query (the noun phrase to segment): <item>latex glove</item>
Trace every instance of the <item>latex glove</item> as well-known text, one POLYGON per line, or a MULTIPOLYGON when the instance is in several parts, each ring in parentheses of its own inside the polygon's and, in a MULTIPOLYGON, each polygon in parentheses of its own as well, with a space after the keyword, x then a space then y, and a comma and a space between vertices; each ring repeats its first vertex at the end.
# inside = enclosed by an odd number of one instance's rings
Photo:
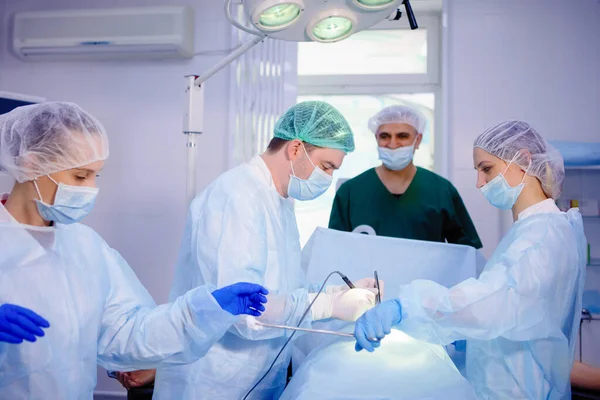
MULTIPOLYGON (((375 278, 371 277, 367 277, 354 282, 355 287, 358 288, 377 288, 375 278)), ((382 298, 383 300, 384 294, 384 280, 380 279, 379 280, 380 294, 380 298, 382 298)), ((376 290, 374 294, 377 294, 376 290)))
POLYGON ((156 370, 138 370, 140 371, 124 372, 117 372, 116 375, 117 380, 127 389, 144 386, 154 382, 155 380, 156 370))
MULTIPOLYGON (((313 321, 330 318, 334 318, 346 321, 355 321, 366 311, 375 306, 375 289, 360 289, 356 288, 332 293, 323 293, 318 296, 311 309, 313 314, 313 321)), ((314 292, 308 295, 311 302, 316 295, 314 292)))
POLYGON ((218 302, 222 309, 234 315, 246 314, 256 316, 260 316, 265 309, 263 304, 267 302, 267 298, 268 290, 260 285, 251 283, 242 282, 221 288, 212 292, 213 297, 218 302))
MULTIPOLYGON (((376 288, 375 278, 371 277, 367 277, 359 280, 355 282, 351 282, 354 284, 355 288, 359 288, 370 289, 376 288)), ((325 287, 325 293, 331 294, 343 291, 346 291, 350 289, 345 283, 344 285, 333 285, 325 287)), ((380 279, 379 281, 381 293, 381 299, 384 295, 384 281, 380 279)))
POLYGON ((36 342, 36 336, 43 337, 45 332, 40 328, 47 328, 50 326, 49 322, 34 312, 26 308, 10 304, 2 304, 0 307, 0 342, 4 342, 17 344, 21 343, 25 340, 32 342, 36 342))
POLYGON ((354 322, 362 315, 376 305, 375 299, 376 289, 363 289, 355 288, 344 292, 336 293, 331 295, 332 309, 332 318, 354 322))
POLYGON ((460 340, 452 343, 454 346, 456 351, 461 352, 466 352, 466 347, 467 345, 466 340, 460 340))
POLYGON ((402 307, 399 299, 393 299, 381 303, 374 308, 368 311, 358 319, 355 325, 354 335, 357 342, 355 346, 356 352, 364 349, 372 353, 380 344, 379 340, 383 338, 391 332, 391 328, 401 322, 402 318, 402 307))

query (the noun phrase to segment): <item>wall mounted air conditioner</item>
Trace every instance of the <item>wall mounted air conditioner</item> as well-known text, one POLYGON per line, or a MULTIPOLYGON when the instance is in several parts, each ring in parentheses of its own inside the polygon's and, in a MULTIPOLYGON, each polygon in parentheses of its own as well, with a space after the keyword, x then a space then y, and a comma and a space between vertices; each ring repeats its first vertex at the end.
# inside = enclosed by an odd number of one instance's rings
POLYGON ((26 60, 40 61, 86 60, 140 58, 146 59, 167 58, 192 58, 194 51, 194 17, 192 8, 180 6, 75 10, 28 12, 16 13, 14 18, 13 49, 18 56, 26 60))

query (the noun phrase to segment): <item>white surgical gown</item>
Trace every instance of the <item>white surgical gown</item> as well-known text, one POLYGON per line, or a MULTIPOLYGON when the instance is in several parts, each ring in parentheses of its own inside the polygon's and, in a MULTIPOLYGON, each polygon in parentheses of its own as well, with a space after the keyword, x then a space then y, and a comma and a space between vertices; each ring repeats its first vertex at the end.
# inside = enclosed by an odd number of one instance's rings
POLYGON ((0 202, 0 303, 11 303, 32 309, 51 323, 45 335, 33 343, 12 344, 0 343, 0 399, 21 400, 59 399, 64 400, 91 400, 96 383, 97 363, 108 370, 130 370, 156 368, 161 361, 171 364, 190 362, 202 356, 208 349, 237 319, 221 309, 207 287, 199 288, 170 304, 156 307, 152 299, 123 258, 106 244, 93 229, 81 224, 61 225, 46 228, 25 226, 16 222, 0 202))
MULTIPOLYGON (((208 283, 221 287, 239 281, 247 281, 262 284, 270 290, 270 295, 279 293, 285 302, 281 319, 273 322, 296 326, 309 303, 304 274, 300 266, 300 252, 299 235, 291 201, 280 196, 274 186, 269 170, 261 157, 257 156, 251 162, 237 167, 223 174, 192 202, 190 209, 171 293, 172 298, 194 287, 208 283)), ((191 365, 160 368, 157 373, 154 398, 166 400, 175 399, 241 399, 266 371, 287 338, 288 331, 273 329, 252 332, 244 323, 237 323, 211 349, 206 356, 191 365)), ((289 363, 292 349, 291 344, 280 357, 270 373, 248 398, 255 399, 270 399, 280 397, 286 382, 286 369, 289 363)), ((311 324, 310 312, 302 325, 311 324)), ((267 310, 274 306, 270 296, 267 310)))
POLYGON ((403 319, 397 327, 413 337, 440 344, 447 344, 457 340, 467 339, 466 374, 478 397, 484 399, 557 399, 570 398, 569 379, 580 316, 585 272, 585 249, 587 242, 584 235, 581 215, 574 209, 562 214, 549 199, 524 211, 503 239, 486 265, 479 279, 469 279, 449 289, 429 281, 416 281, 400 289, 403 319))

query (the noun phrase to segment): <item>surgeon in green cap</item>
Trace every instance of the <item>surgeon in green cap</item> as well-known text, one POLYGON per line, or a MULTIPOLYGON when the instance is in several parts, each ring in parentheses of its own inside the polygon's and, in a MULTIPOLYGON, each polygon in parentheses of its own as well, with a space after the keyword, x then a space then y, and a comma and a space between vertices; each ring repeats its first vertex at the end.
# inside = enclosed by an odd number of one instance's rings
MULTIPOLYGON (((234 282, 244 281, 262 284, 269 289, 268 303, 262 319, 276 324, 309 327, 313 321, 331 318, 353 322, 375 304, 375 283, 372 277, 354 282, 355 289, 345 286, 329 286, 316 298, 317 285, 306 285, 301 268, 299 234, 290 197, 299 200, 312 200, 323 194, 331 184, 333 171, 339 169, 346 154, 354 150, 353 134, 346 120, 333 106, 323 102, 309 101, 292 106, 276 123, 274 136, 265 153, 223 174, 205 189, 191 204, 170 297, 174 299, 191 288, 208 283, 221 287, 234 282), (314 299, 311 310, 301 322, 303 314, 314 299)), ((248 399, 278 399, 285 388, 287 368, 290 362, 292 346, 287 346, 269 371, 270 365, 289 337, 290 331, 271 329, 256 330, 244 320, 233 326, 209 351, 205 357, 193 364, 160 368, 157 373, 154 399, 242 399, 252 389, 248 399)))

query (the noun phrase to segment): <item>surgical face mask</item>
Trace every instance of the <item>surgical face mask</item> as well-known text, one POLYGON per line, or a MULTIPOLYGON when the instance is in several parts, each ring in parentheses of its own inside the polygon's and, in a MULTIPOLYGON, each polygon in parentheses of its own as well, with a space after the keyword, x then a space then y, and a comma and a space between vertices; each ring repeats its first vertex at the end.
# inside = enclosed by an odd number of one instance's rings
POLYGON ((304 151, 309 161, 313 165, 314 169, 310 176, 306 180, 298 178, 295 174, 292 161, 290 161, 292 172, 288 186, 288 195, 294 199, 303 201, 308 200, 312 200, 320 196, 327 191, 332 182, 332 177, 314 164, 308 155, 304 146, 303 147, 304 151))
POLYGON ((514 187, 510 186, 504 175, 510 165, 514 161, 514 157, 504 171, 489 182, 480 188, 483 194, 490 203, 492 205, 500 209, 507 210, 513 207, 521 193, 524 187, 524 183, 523 182, 529 166, 527 169, 520 184, 514 187))
POLYGON ((49 179, 56 184, 58 188, 56 194, 54 204, 50 205, 44 202, 40 192, 36 181, 33 182, 40 200, 35 199, 38 211, 44 220, 64 224, 72 224, 80 221, 91 212, 95 203, 99 190, 98 188, 66 185, 62 183, 58 183, 48 175, 49 179))
POLYGON ((413 159, 415 147, 415 145, 417 138, 415 140, 411 146, 400 147, 396 149, 390 149, 386 147, 378 147, 379 157, 385 167, 389 169, 394 171, 398 171, 403 169, 407 167, 413 159))

